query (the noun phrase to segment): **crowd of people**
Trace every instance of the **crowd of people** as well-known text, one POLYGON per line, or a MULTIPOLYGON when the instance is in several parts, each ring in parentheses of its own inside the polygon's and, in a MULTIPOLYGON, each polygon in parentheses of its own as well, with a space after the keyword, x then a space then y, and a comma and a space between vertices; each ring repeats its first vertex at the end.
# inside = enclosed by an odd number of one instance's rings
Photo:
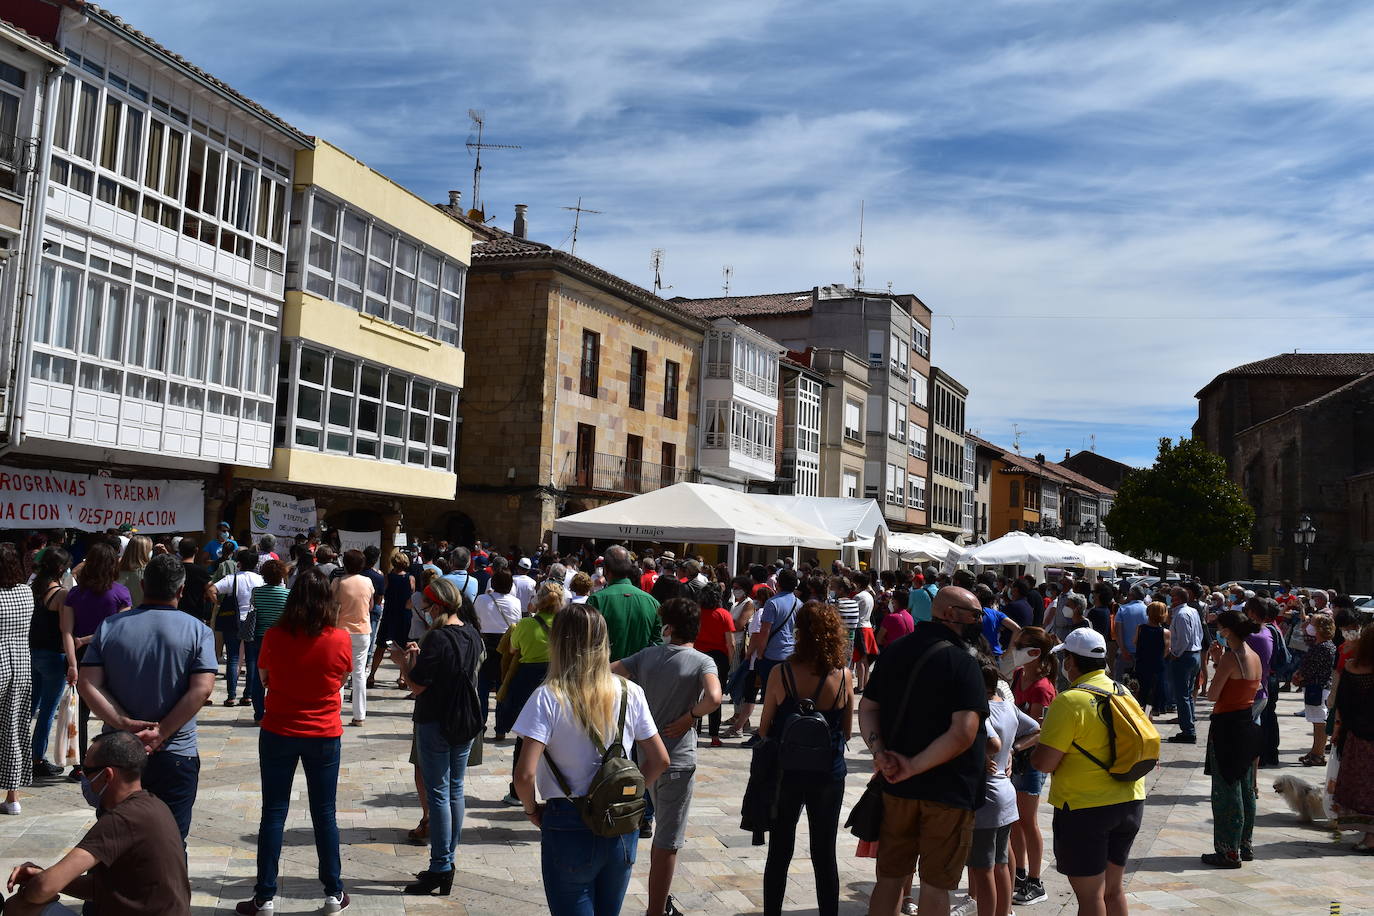
POLYGON ((679 853, 687 843, 699 749, 737 740, 752 751, 740 825, 768 847, 763 877, 764 913, 781 914, 803 811, 820 915, 837 914, 842 811, 854 727, 872 758, 868 787, 849 819, 860 856, 876 860, 869 912, 1004 915, 1047 899, 1041 872, 1047 861, 1069 880, 1082 914, 1125 914, 1124 874, 1161 738, 1151 722, 1178 724, 1167 743, 1197 743, 1199 700, 1211 701, 1206 752, 1215 840, 1202 863, 1235 870, 1251 859, 1258 769, 1279 765, 1278 696, 1298 689, 1313 740, 1298 762, 1329 775, 1337 826, 1360 833, 1354 852, 1374 853, 1374 627, 1364 627, 1349 597, 1302 589, 1215 591, 1196 581, 1141 583, 1078 580, 1066 570, 1050 582, 965 571, 852 569, 783 559, 736 570, 665 550, 585 546, 570 555, 425 543, 383 558, 378 548, 341 550, 311 534, 280 550, 274 537, 234 538, 223 524, 210 544, 116 530, 97 535, 37 534, 0 548, 0 812, 18 815, 20 788, 70 778, 99 817, 73 850, 48 869, 28 862, 12 870, 6 912, 51 912, 59 892, 94 902, 100 913, 187 913, 186 849, 200 778, 195 715, 210 703, 251 707, 258 737, 261 801, 254 893, 235 912, 273 912, 294 773, 304 770, 326 914, 347 909, 335 804, 345 728, 366 729, 368 696, 387 657, 413 706, 412 760, 421 819, 408 838, 429 847, 429 862, 405 893, 449 895, 461 858, 465 774, 488 743, 515 738, 507 805, 519 806, 539 834, 544 894, 552 914, 619 914, 642 838, 650 841, 647 916, 681 913, 672 892, 679 853), (1053 809, 1050 856, 1037 818, 1043 796, 1053 809), (49 739, 59 718, 58 741, 79 762, 68 773, 49 739))

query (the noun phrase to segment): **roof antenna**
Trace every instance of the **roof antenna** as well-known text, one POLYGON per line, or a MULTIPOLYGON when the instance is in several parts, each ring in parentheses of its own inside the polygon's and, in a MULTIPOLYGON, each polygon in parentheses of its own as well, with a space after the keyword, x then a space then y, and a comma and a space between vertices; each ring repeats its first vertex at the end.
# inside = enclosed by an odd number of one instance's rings
POLYGON ((730 293, 732 276, 733 276, 733 265, 724 265, 722 269, 723 279, 723 290, 724 296, 729 297, 730 293))
POLYGON ((1013 440, 1013 447, 1016 454, 1021 455, 1021 439, 1023 432, 1019 430, 1019 425, 1014 423, 1013 426, 1014 435, 1013 440))
POLYGON ((854 285, 856 289, 862 289, 864 282, 864 253, 863 242, 865 201, 861 200, 860 221, 858 242, 854 249, 854 285))
POLYGON ((583 213, 596 214, 600 215, 604 212, 581 207, 582 199, 579 195, 576 206, 572 207, 563 206, 562 209, 575 212, 575 219, 571 239, 570 253, 575 254, 576 245, 579 231, 580 221, 580 217, 583 213))
POLYGON ((661 275, 661 269, 666 249, 656 248, 651 250, 651 267, 653 271, 653 292, 657 295, 661 290, 674 288, 670 285, 663 285, 661 275))
POLYGON ((476 109, 468 109, 468 115, 475 125, 475 140, 470 136, 465 145, 468 150, 475 154, 473 181, 472 209, 468 210, 468 217, 485 223, 483 207, 479 197, 481 165, 481 154, 483 149, 521 149, 521 146, 512 144, 491 144, 483 142, 484 113, 476 109))

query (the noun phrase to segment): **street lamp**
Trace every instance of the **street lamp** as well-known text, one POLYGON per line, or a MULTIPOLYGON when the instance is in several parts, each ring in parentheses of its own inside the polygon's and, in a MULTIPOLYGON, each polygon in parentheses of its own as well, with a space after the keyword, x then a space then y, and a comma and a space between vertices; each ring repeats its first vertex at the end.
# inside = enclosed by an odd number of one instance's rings
POLYGON ((1303 563, 1304 581, 1306 580, 1310 562, 1310 550, 1317 537, 1317 530, 1312 521, 1310 515, 1305 514, 1300 518, 1298 526, 1293 533, 1295 543, 1301 547, 1303 552, 1303 563))

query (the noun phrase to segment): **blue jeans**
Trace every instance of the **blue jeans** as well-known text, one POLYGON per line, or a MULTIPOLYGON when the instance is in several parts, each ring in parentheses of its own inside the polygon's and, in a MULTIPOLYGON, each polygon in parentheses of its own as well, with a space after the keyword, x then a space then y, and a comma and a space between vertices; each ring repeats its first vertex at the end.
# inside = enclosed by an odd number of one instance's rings
POLYGON ((225 676, 227 692, 227 698, 231 700, 236 699, 238 692, 238 673, 242 642, 237 627, 235 630, 224 632, 225 660, 225 676))
POLYGON ((1177 707, 1181 735, 1196 736, 1196 721, 1194 705, 1193 692, 1200 669, 1201 655, 1197 650, 1173 657, 1170 662, 1169 678, 1175 703, 1177 707))
POLYGON ((619 916, 636 856, 639 837, 637 830, 619 837, 605 838, 593 836, 571 803, 562 797, 548 800, 543 816, 541 832, 541 869, 547 904, 551 916, 619 916))
POLYGON ((370 624, 371 628, 367 656, 369 660, 373 657, 377 643, 379 628, 383 614, 383 606, 379 604, 373 606, 370 612, 370 624))
POLYGON ((248 685, 248 694, 251 699, 254 721, 258 722, 263 718, 265 709, 265 690, 259 673, 258 664, 262 644, 260 640, 253 640, 244 642, 246 658, 248 685))
POLYGON ((444 736, 438 723, 422 723, 416 725, 417 756, 426 787, 429 807, 431 857, 429 872, 451 872, 454 866, 454 854, 460 838, 465 806, 464 780, 471 741, 458 745, 450 744, 444 736))
POLYGON ((58 703, 63 693, 67 664, 65 652, 47 649, 32 649, 31 654, 32 704, 31 712, 36 718, 31 742, 32 758, 35 762, 45 759, 58 703))
POLYGON ((275 898, 284 825, 289 809, 293 779, 298 761, 304 769, 318 860, 318 875, 326 895, 339 897, 343 891, 339 839, 336 817, 336 798, 341 748, 341 738, 288 737, 261 728, 259 735, 260 768, 262 788, 262 811, 258 838, 256 900, 265 901, 275 898))
POLYGON ((198 780, 201 764, 199 757, 173 754, 166 751, 158 751, 148 757, 142 779, 143 788, 163 802, 171 811, 184 843, 191 827, 193 809, 198 790, 198 780))

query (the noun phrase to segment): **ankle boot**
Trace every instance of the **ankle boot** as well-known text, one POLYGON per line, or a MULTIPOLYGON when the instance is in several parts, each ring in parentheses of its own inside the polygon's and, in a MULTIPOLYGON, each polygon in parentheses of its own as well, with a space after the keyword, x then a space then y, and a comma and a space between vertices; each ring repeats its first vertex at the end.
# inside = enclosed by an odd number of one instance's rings
POLYGON ((446 896, 450 894, 452 886, 454 874, 453 870, 442 872, 434 872, 426 870, 417 874, 418 881, 404 887, 404 893, 412 895, 430 895, 437 890, 439 895, 446 896))

